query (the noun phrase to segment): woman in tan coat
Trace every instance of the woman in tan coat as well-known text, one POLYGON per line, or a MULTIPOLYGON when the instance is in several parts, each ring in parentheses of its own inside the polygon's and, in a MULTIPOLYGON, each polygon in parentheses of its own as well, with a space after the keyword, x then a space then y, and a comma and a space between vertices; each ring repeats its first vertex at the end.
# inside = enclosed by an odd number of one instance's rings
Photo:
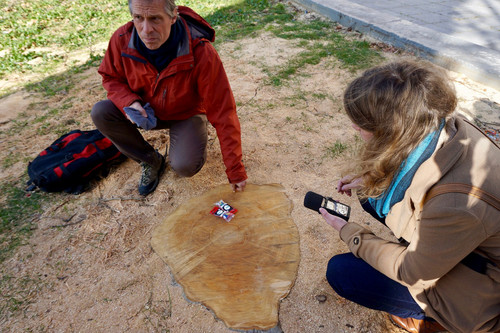
POLYGON ((350 84, 344 95, 345 110, 365 143, 354 173, 340 180, 337 187, 340 193, 349 195, 356 189, 364 209, 390 228, 400 242, 390 242, 378 237, 371 231, 358 224, 345 221, 320 209, 325 221, 339 232, 341 239, 347 243, 351 252, 335 256, 329 262, 327 276, 329 283, 339 295, 365 306, 390 313, 393 322, 411 332, 500 332, 500 199, 500 149, 476 127, 454 113, 457 100, 453 87, 442 70, 426 62, 403 61, 370 69, 350 84))

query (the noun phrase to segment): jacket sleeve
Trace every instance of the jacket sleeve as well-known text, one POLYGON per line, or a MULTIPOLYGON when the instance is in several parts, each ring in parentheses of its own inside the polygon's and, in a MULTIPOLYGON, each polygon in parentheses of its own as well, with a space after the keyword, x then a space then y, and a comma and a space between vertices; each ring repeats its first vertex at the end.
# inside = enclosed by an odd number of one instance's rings
POLYGON ((247 179, 246 172, 242 161, 241 130, 239 120, 236 111, 236 106, 231 88, 226 74, 219 56, 213 46, 208 42, 201 42, 195 49, 196 66, 195 71, 198 92, 202 99, 208 120, 215 127, 219 140, 222 154, 226 169, 226 173, 228 178, 231 183, 240 182, 247 179))
POLYGON ((141 97, 130 89, 128 83, 121 53, 121 43, 128 43, 128 35, 123 34, 125 31, 123 27, 115 32, 110 41, 103 60, 97 72, 102 76, 102 81, 104 89, 106 90, 108 99, 112 101, 117 108, 124 112, 123 108, 138 100, 142 101, 141 97))
POLYGON ((346 242, 353 254, 363 259, 373 267, 390 278, 397 281, 406 286, 416 286, 426 289, 447 273, 478 246, 487 236, 479 218, 472 213, 466 206, 459 208, 447 206, 435 198, 425 205, 435 205, 424 211, 408 247, 379 238, 370 231, 355 223, 348 223, 341 230, 340 235, 342 240, 346 242))

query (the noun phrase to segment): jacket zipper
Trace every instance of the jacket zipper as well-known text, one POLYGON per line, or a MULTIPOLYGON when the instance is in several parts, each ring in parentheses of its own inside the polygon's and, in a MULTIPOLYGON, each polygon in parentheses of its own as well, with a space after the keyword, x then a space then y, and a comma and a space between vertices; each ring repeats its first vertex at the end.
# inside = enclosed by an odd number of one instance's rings
MULTIPOLYGON (((163 90, 162 97, 162 105, 165 110, 166 107, 166 99, 168 87, 163 90)), ((161 72, 158 72, 155 79, 155 86, 157 86, 161 75, 161 72)), ((178 65, 191 62, 191 60, 184 60, 177 63, 175 64, 178 65)), ((177 73, 177 71, 165 77, 164 79, 177 73)), ((192 68, 194 67, 192 63, 190 67, 192 68)))
POLYGON ((163 92, 162 105, 164 110, 165 108, 166 110, 166 102, 167 88, 165 88, 163 92))

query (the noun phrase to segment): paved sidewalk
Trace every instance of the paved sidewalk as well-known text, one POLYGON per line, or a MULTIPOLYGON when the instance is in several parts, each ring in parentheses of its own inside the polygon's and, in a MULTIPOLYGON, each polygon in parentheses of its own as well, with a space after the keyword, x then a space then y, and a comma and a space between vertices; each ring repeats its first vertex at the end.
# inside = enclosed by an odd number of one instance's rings
POLYGON ((476 81, 500 90, 500 0, 333 0, 292 0, 304 7, 328 17, 344 26, 350 27, 384 42, 410 51, 422 57, 430 60, 444 67, 464 74, 476 81))

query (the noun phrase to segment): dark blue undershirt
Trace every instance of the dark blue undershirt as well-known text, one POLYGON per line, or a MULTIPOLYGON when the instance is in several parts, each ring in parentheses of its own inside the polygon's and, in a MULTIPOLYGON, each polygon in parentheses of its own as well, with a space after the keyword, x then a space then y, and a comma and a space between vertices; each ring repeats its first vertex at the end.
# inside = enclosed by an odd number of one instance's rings
POLYGON ((143 56, 160 72, 168 66, 171 61, 177 57, 177 53, 178 45, 183 35, 184 29, 183 25, 180 19, 178 19, 175 24, 172 25, 170 35, 166 42, 161 45, 158 49, 152 50, 148 49, 145 45, 140 38, 138 33, 135 34, 135 38, 134 43, 139 53, 143 56))

